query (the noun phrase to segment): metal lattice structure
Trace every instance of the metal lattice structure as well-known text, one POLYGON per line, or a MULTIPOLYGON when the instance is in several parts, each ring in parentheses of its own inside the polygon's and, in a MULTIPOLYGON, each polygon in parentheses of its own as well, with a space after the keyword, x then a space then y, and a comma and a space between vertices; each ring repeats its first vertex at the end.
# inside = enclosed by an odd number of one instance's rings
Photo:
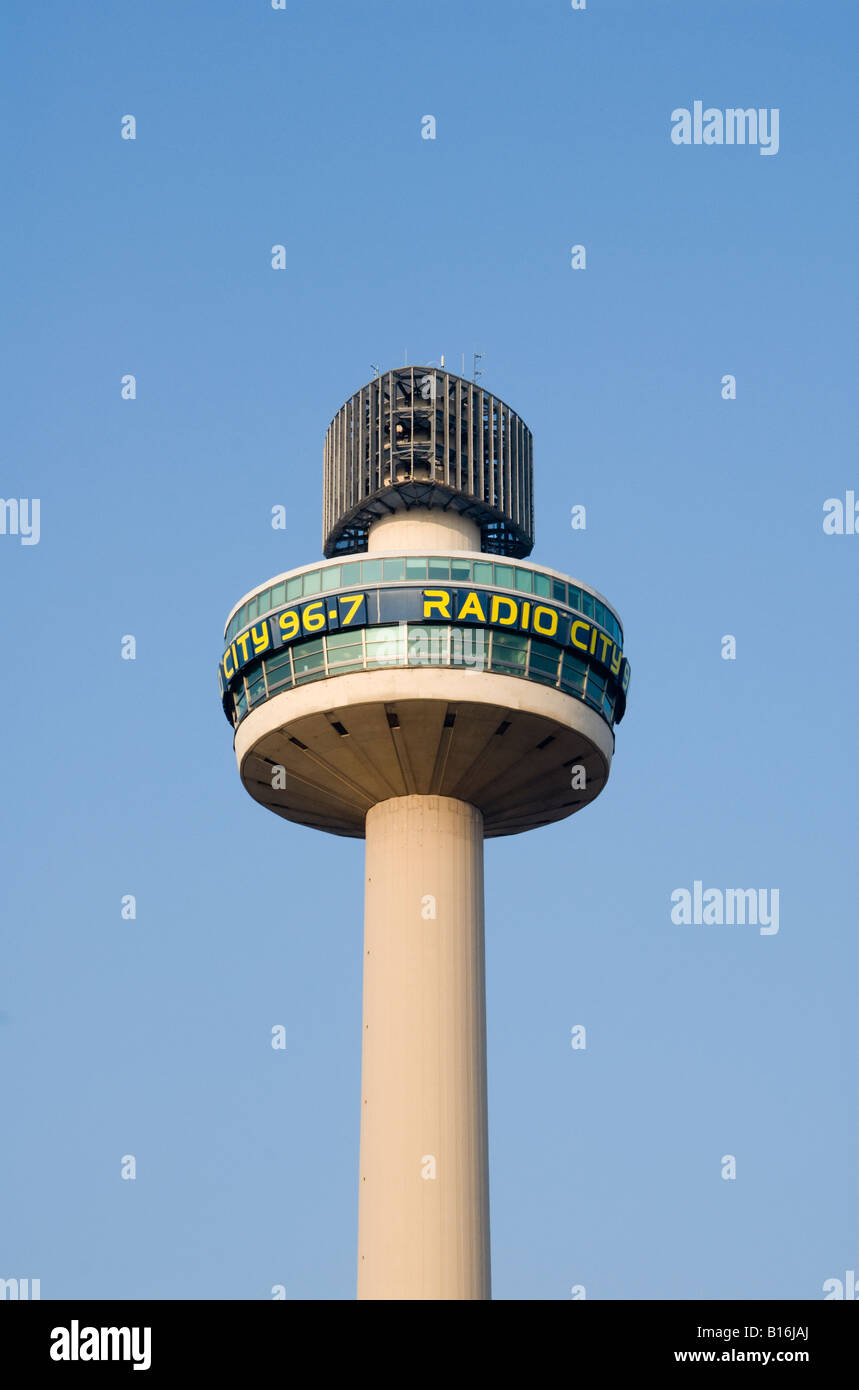
POLYGON ((474 520, 481 529, 481 549, 489 553, 524 558, 534 545, 533 500, 533 448, 531 431, 507 404, 478 385, 438 368, 414 366, 391 370, 367 384, 344 404, 329 426, 324 447, 323 547, 326 558, 366 550, 369 525, 380 518, 415 507, 452 509, 474 520))

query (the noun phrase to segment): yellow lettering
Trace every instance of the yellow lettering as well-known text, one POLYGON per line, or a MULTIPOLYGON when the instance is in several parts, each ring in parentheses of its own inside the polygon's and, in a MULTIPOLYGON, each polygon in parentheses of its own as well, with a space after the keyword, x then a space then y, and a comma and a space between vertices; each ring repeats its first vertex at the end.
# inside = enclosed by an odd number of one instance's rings
POLYGON ((502 625, 514 625, 517 619, 518 609, 516 602, 510 598, 502 595, 493 595, 490 607, 490 622, 502 625), (508 617, 500 617, 500 609, 502 604, 507 605, 508 617))
POLYGON ((265 651, 270 645, 270 634, 268 623, 262 623, 251 628, 251 638, 253 645, 255 654, 258 655, 265 651))
POLYGON ((475 592, 470 592, 467 597, 460 610, 458 616, 459 621, 468 616, 476 616, 482 622, 486 621, 485 615, 480 605, 478 594, 475 592))
POLYGON ((228 649, 224 654, 222 665, 223 665, 224 674, 227 680, 231 679, 235 673, 235 667, 233 664, 228 670, 227 663, 228 658, 231 654, 230 649, 228 649))
POLYGON ((592 630, 590 643, 589 650, 591 654, 595 653, 596 642, 598 634, 597 629, 593 628, 592 630))
POLYGON ((348 612, 341 620, 341 626, 349 625, 364 599, 364 594, 357 595, 343 595, 340 600, 341 604, 351 603, 352 605, 348 612))
POLYGON ((304 630, 310 632, 315 632, 325 628, 326 620, 323 605, 321 601, 315 601, 303 608, 302 618, 304 630))
POLYGON ((606 652, 612 645, 611 639, 606 635, 600 633, 601 649, 601 660, 605 665, 606 661, 606 652))
POLYGON ((242 662, 243 664, 249 660, 249 652, 248 648, 249 636, 247 632, 236 638, 234 645, 240 647, 242 652, 242 662))
POLYGON ((450 613, 449 609, 451 596, 449 592, 438 589, 423 590, 424 602, 424 609, 423 614, 425 618, 433 616, 434 610, 437 610, 437 616, 450 620, 450 613))
POLYGON ((620 648, 614 645, 611 664, 611 672, 615 677, 619 674, 622 657, 622 653, 620 648))
POLYGON ((588 650, 587 643, 579 640, 576 635, 577 629, 584 629, 586 632, 590 630, 590 626, 587 622, 580 620, 572 622, 571 631, 571 642, 580 649, 586 651, 588 650))
POLYGON ((279 620, 279 626, 281 630, 281 635, 284 642, 288 641, 295 637, 299 630, 299 616, 297 610, 289 609, 280 614, 279 620))
POLYGON ((540 605, 535 608, 533 619, 533 626, 534 630, 542 635, 549 636, 553 636, 557 633, 558 625, 558 615, 557 611, 542 605, 540 605), (548 615, 549 626, 542 626, 541 614, 548 615))

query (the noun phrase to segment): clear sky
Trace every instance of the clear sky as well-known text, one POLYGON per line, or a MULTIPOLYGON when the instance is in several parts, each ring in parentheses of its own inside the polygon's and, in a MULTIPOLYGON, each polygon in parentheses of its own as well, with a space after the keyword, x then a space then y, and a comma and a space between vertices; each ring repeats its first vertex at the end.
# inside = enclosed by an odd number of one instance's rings
POLYGON ((493 1294, 503 1299, 636 1298, 821 1298, 823 1281, 859 1267, 856 1194, 857 536, 824 534, 824 502, 856 489, 856 6, 831 0, 586 0, 384 3, 156 0, 140 5, 9 2, 3 11, 4 498, 41 499, 39 544, 0 534, 5 711, 0 1002, 0 1277, 40 1277, 42 1297, 269 1298, 276 1283, 298 1300, 355 1296, 363 845, 282 823, 242 791, 215 680, 227 611, 254 584, 320 556, 322 438, 333 413, 380 367, 485 356, 483 382, 519 411, 535 434, 536 560, 597 586, 622 615, 633 679, 608 789, 581 816, 486 847, 493 1294), (779 931, 672 923, 671 892, 703 887, 779 890, 779 931), (672 144, 671 111, 706 106, 780 110, 780 148, 672 144), (122 895, 136 895, 137 920, 120 918, 122 895), (570 529, 574 504, 587 506, 587 530, 570 529), (572 244, 586 246, 586 270, 570 268, 572 244), (120 399, 123 375, 136 376, 137 399, 120 399), (274 244, 286 246, 286 270, 270 268, 274 244), (135 1155, 137 1178, 120 1178, 122 1156, 135 1155), (119 656, 126 634, 137 638, 136 661, 119 656), (286 1027, 286 1051, 270 1047, 275 1024, 286 1027), (436 140, 421 139, 423 116, 436 117, 436 140))

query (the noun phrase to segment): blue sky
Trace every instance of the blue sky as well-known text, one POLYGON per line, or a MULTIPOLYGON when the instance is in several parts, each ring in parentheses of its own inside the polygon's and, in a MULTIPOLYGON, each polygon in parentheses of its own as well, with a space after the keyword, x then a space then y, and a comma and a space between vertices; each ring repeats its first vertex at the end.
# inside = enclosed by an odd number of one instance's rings
POLYGON ((821 1298, 823 1281, 857 1265, 855 1034, 857 856, 856 609, 859 536, 823 534, 823 501, 855 488, 855 97, 847 60, 859 28, 853 6, 792 0, 590 0, 582 13, 563 3, 332 4, 152 0, 144 7, 10 3, 3 14, 4 497, 41 499, 40 543, 0 534, 6 722, 2 845, 0 1277, 40 1277, 43 1297, 263 1298, 342 1299, 355 1296, 363 846, 281 823, 242 792, 215 682, 225 616, 246 589, 320 556, 321 446, 330 417, 379 365, 484 357, 484 382, 519 411, 535 434, 536 560, 597 586, 621 613, 633 676, 609 787, 592 807, 555 827, 487 845, 487 969, 494 1297, 563 1300, 578 1283, 598 1298, 821 1298), (669 113, 699 100, 714 107, 779 108, 780 150, 672 145, 669 113), (673 925, 669 895, 699 878, 706 886, 778 888, 780 930, 673 925), (570 246, 587 246, 587 270, 570 269, 570 246), (587 505, 587 530, 570 529, 570 507, 587 505), (135 634, 137 660, 120 660, 122 635, 135 634), (136 1181, 119 1178, 122 1155, 136 1155, 136 1181), (587 1050, 570 1049, 574 1024, 587 1026, 587 1050), (286 1026, 286 1051, 270 1049, 272 1025, 286 1026), (737 660, 721 660, 722 635, 736 636, 737 660), (120 399, 125 373, 137 377, 137 400, 120 399), (272 245, 286 246, 287 269, 271 270, 272 245), (119 917, 126 893, 137 896, 137 920, 119 917), (436 116, 437 139, 420 139, 423 115, 436 116), (736 375, 736 400, 721 399, 723 374, 736 375), (724 1154, 736 1155, 737 1180, 721 1179, 724 1154), (286 531, 269 526, 274 505, 287 507, 286 531), (120 118, 131 113, 138 138, 120 139, 120 118))

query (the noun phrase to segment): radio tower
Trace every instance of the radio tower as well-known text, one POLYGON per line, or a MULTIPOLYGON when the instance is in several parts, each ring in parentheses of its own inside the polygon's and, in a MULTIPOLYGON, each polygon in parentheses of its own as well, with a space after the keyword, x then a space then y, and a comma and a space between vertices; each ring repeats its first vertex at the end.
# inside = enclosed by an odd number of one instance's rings
POLYGON ((324 561, 288 571, 251 590, 229 614, 219 679, 242 782, 253 798, 286 820, 366 842, 358 1277, 359 1299, 489 1299, 490 1267, 484 959, 483 838, 520 833, 567 817, 592 801, 605 787, 629 680, 620 620, 600 593, 554 570, 523 561, 533 547, 532 434, 512 409, 481 386, 438 368, 412 366, 378 375, 338 410, 324 445, 324 561))

